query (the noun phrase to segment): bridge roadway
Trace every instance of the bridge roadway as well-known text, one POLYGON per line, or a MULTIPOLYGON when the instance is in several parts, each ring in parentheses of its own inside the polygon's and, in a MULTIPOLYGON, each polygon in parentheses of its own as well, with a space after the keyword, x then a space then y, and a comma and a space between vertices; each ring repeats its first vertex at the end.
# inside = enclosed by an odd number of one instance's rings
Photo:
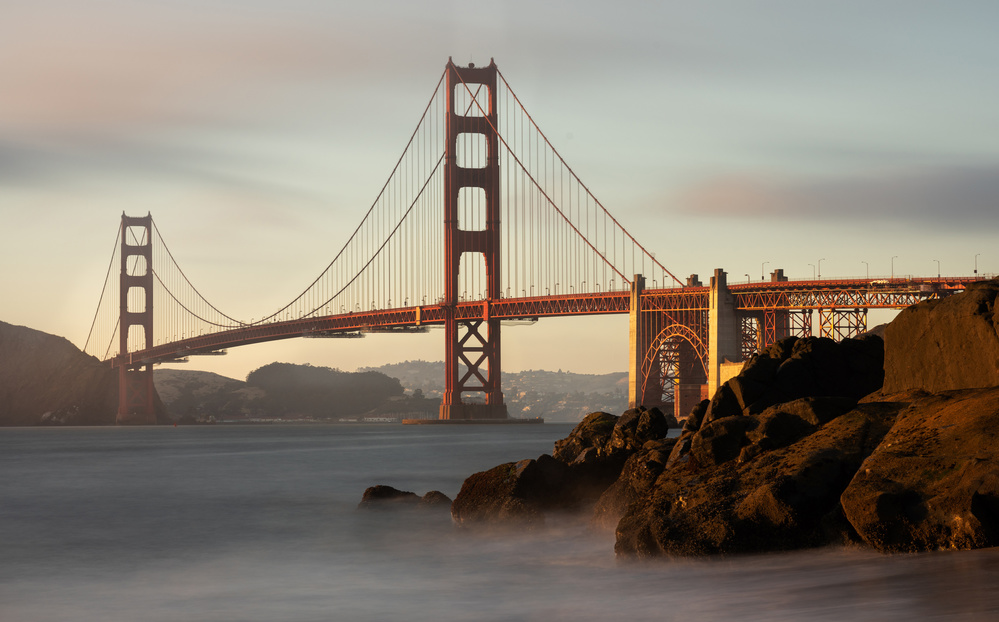
MULTIPOLYGON (((352 333, 404 331, 408 328, 443 325, 448 309, 443 305, 422 305, 413 307, 352 312, 315 318, 303 318, 263 324, 249 324, 215 333, 185 338, 118 356, 112 360, 112 367, 129 367, 166 362, 193 355, 217 353, 229 348, 256 343, 302 337, 344 336, 352 333)), ((806 310, 827 309, 901 309, 927 298, 962 289, 969 283, 983 279, 966 277, 956 278, 938 278, 850 279, 737 283, 727 285, 738 311, 806 310)), ((493 318, 513 320, 575 315, 619 314, 630 313, 631 291, 605 292, 506 298, 460 302, 454 308, 456 319, 472 321, 493 318)), ((661 289, 644 289, 641 293, 641 311, 650 313, 695 312, 708 310, 710 287, 693 286, 661 289)))

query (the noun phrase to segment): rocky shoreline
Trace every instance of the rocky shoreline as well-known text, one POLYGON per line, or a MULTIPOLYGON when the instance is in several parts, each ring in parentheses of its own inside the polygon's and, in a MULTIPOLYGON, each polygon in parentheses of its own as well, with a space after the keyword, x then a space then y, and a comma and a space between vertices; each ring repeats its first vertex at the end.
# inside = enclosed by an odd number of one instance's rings
POLYGON ((452 521, 463 529, 495 524, 538 529, 552 512, 589 512, 593 528, 614 530, 618 555, 643 557, 708 555, 775 551, 854 542, 886 553, 988 547, 999 544, 999 318, 994 314, 999 297, 999 282, 993 280, 946 299, 927 301, 903 311, 884 331, 884 339, 874 334, 838 343, 818 337, 785 339, 746 361, 740 373, 690 412, 679 437, 669 438, 667 419, 656 409, 632 409, 619 416, 601 412, 589 414, 549 455, 498 466, 468 477, 451 506, 452 521))

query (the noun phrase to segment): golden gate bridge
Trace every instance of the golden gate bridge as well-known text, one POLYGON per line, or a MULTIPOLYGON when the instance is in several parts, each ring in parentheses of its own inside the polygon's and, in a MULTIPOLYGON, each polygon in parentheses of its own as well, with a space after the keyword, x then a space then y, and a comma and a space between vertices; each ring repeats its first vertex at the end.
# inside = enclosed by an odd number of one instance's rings
POLYGON ((501 321, 572 315, 631 314, 629 403, 636 405, 667 407, 682 415, 720 383, 724 361, 736 361, 788 335, 811 336, 813 315, 818 312, 818 335, 841 339, 864 332, 868 308, 902 308, 926 298, 965 288, 968 278, 788 281, 778 269, 767 283, 728 285, 725 272, 717 269, 706 287, 693 275, 682 283, 620 224, 556 151, 493 62, 488 67, 460 67, 449 61, 416 127, 381 190, 356 229, 326 268, 293 300, 258 319, 240 320, 214 306, 185 275, 150 216, 134 217, 123 214, 103 290, 84 350, 119 369, 119 423, 155 422, 152 365, 198 355, 221 354, 231 347, 298 337, 349 337, 371 332, 423 331, 431 325, 445 328, 445 389, 439 417, 446 420, 507 419, 501 388, 501 321))

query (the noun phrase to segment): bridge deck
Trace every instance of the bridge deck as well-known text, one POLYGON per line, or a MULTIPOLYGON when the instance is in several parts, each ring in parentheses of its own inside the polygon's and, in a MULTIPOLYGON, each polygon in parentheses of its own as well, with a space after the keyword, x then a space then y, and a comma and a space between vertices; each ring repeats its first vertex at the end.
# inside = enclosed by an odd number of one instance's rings
MULTIPOLYGON (((111 360, 113 366, 133 366, 167 361, 257 343, 294 338, 335 336, 353 333, 394 331, 415 327, 443 325, 448 311, 444 305, 427 305, 406 308, 366 311, 243 326, 210 334, 187 338, 119 356, 111 360)), ((962 289, 980 278, 933 278, 901 279, 861 279, 794 281, 732 284, 728 286, 740 311, 768 310, 849 309, 901 309, 927 298, 962 289)), ((630 293, 626 291, 603 292, 460 302, 453 309, 458 320, 517 319, 575 315, 621 314, 630 312, 630 293)), ((708 308, 708 286, 643 290, 642 309, 647 312, 678 311, 702 311, 708 308)))

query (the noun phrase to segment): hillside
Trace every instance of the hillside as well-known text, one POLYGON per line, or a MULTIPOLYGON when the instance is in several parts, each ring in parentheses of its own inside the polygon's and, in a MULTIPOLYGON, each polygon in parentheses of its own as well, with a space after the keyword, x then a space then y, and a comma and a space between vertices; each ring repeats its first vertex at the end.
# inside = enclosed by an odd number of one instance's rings
POLYGON ((11 426, 38 425, 111 425, 115 423, 117 404, 117 375, 107 366, 103 365, 95 358, 83 353, 66 339, 29 328, 0 322, 0 425, 11 426))
POLYGON ((376 372, 354 373, 323 367, 282 363, 272 363, 251 372, 245 382, 208 372, 173 369, 159 369, 154 372, 154 382, 171 418, 189 420, 238 420, 255 419, 334 420, 341 417, 358 415, 385 408, 387 402, 402 397, 403 389, 397 380, 376 372))
MULTIPOLYGON (((579 422, 587 413, 599 410, 618 413, 627 407, 627 395, 628 377, 626 372, 603 374, 581 374, 561 371, 528 370, 516 372, 503 372, 501 385, 510 415, 516 417, 543 417, 548 421, 579 422)), ((427 397, 441 399, 444 387, 444 362, 406 361, 377 367, 361 368, 361 371, 378 371, 398 379, 406 390, 412 392, 419 390, 427 397)))

